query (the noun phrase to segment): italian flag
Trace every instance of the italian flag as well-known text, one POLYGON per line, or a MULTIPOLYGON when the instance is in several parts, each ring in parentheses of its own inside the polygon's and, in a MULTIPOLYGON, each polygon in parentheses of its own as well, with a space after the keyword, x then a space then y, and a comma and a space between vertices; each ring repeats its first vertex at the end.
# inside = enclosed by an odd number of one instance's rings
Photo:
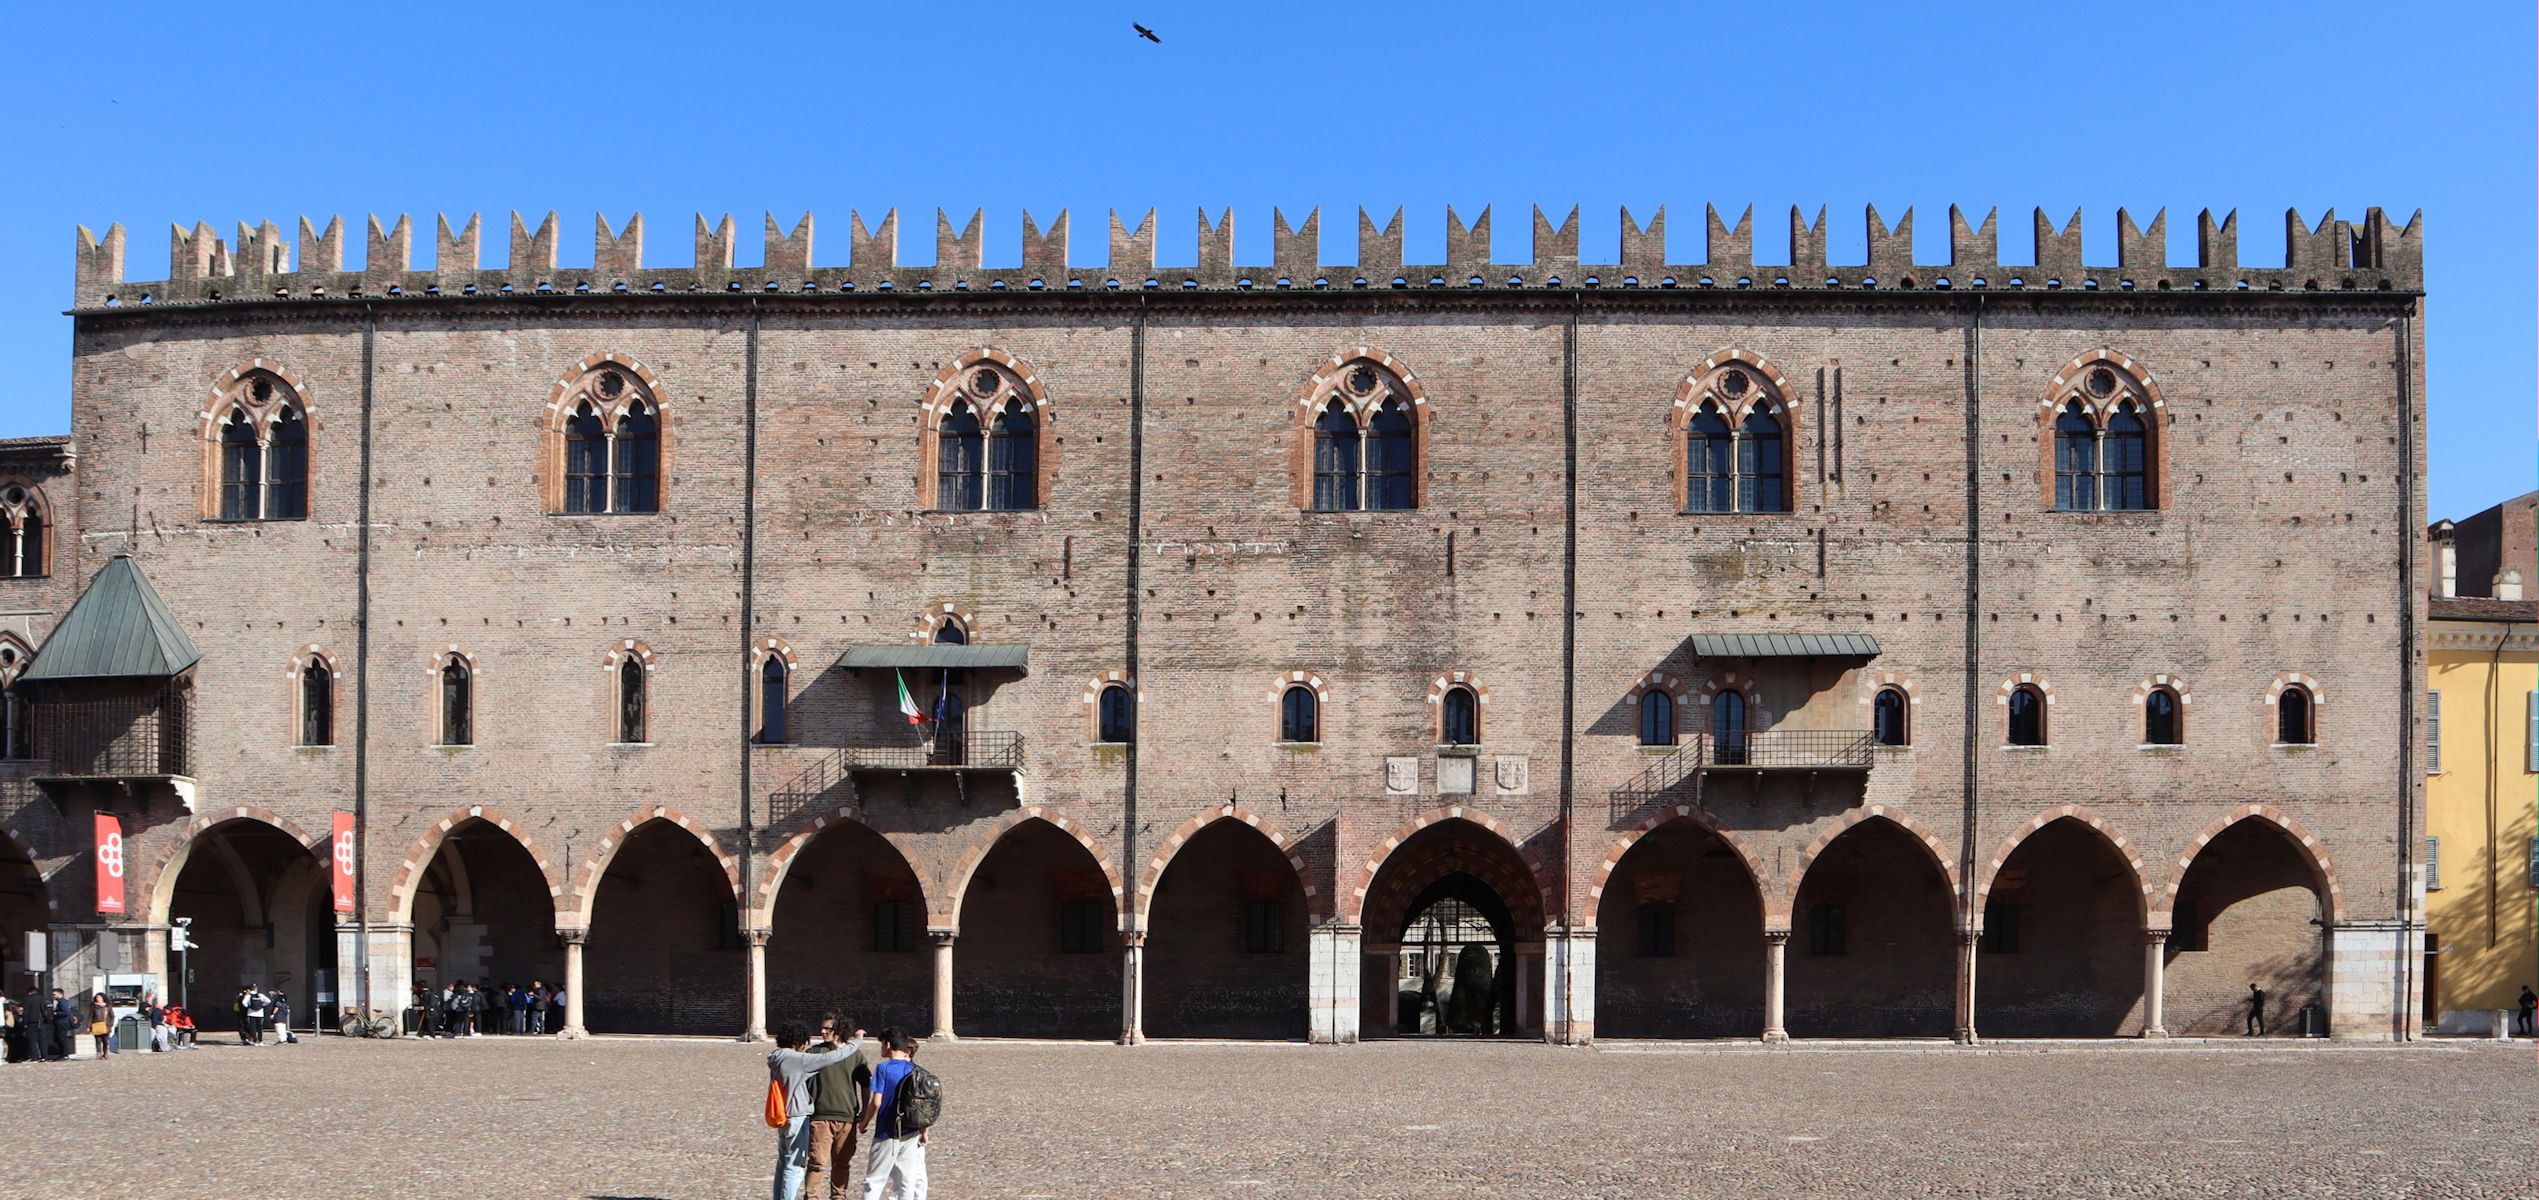
POLYGON ((923 725, 926 719, 907 687, 903 674, 896 672, 899 709, 912 725, 923 725))

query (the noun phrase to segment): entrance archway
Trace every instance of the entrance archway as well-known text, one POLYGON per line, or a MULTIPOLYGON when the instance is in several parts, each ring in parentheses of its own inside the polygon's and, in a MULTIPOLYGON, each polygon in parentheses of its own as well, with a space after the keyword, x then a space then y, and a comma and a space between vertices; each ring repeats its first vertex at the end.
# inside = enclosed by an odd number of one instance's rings
POLYGON ((1926 845, 1892 820, 1871 816, 1839 834, 1809 863, 1795 898, 1786 969, 1787 1028, 1792 1037, 1947 1037, 1954 1017, 1955 962, 1951 888, 1945 871, 1926 845))
POLYGON ((1539 1035, 1544 904, 1540 883, 1524 858, 1495 830, 1462 816, 1438 820, 1402 839, 1377 870, 1367 890, 1362 925, 1366 942, 1361 984, 1361 1030, 1364 1037, 1452 1033, 1507 1036, 1539 1035))
MULTIPOLYGON (((185 863, 175 876, 167 906, 169 919, 190 918, 189 939, 195 947, 183 957, 190 980, 169 979, 167 993, 187 998, 199 1028, 224 1031, 237 1028, 232 1003, 241 985, 285 992, 298 1025, 315 1013, 320 973, 333 978, 336 958, 336 930, 330 881, 320 860, 290 834, 258 820, 240 817, 198 831, 185 849, 185 863)), ((171 955, 169 972, 178 970, 171 955)))
MULTIPOLYGON (((414 982, 437 988, 462 981, 474 982, 500 996, 506 984, 529 988, 534 982, 560 987, 563 965, 549 880, 532 853, 510 834, 489 820, 474 817, 450 828, 432 852, 415 884, 412 906, 414 982)), ((501 1014, 489 1012, 483 1027, 489 1031, 503 1029, 501 1014)))
POLYGON ((732 1034, 745 1028, 746 952, 730 878, 705 840, 671 820, 655 817, 625 835, 595 887, 585 948, 583 999, 586 1027, 596 1033, 732 1034))
POLYGON ((1122 1033, 1122 961, 1118 914, 1110 876, 1082 843, 1043 819, 1025 819, 1004 832, 970 875, 962 894, 955 971, 957 1027, 963 1035, 1112 1039, 1122 1033))
POLYGON ((875 1031, 894 1025, 914 1031, 930 1029, 931 962, 925 916, 928 909, 919 879, 900 852, 879 833, 853 820, 834 820, 809 838, 784 866, 772 912, 766 958, 770 1023, 792 1018, 813 1019, 832 1009, 847 1014, 854 1023, 875 1031))
POLYGON ((2110 1037, 2140 1029, 2143 994, 2143 903, 2139 874, 2105 837, 2079 819, 2063 816, 2025 836, 1993 876, 1984 899, 1984 924, 1976 968, 1976 1028, 1987 1037, 2110 1037))
POLYGON ((1605 883, 1598 910, 1596 1026, 1599 1037, 1752 1038, 1764 1027, 1765 956, 1763 902, 1758 882, 1733 847, 1696 821, 1678 818, 1641 837, 1621 858, 1605 883))
POLYGON ((1163 1037, 1301 1039, 1308 1035, 1308 911, 1302 884, 1287 856, 1268 836, 1241 820, 1227 818, 1207 825, 1179 848, 1159 878, 1148 911, 1148 937, 1144 957, 1144 1022, 1147 1033, 1163 1037))
POLYGON ((2197 853, 2178 886, 2171 913, 2172 931, 2165 948, 2165 1015, 2168 1029, 2180 1035, 2232 1035, 2244 1032, 2251 983, 2267 992, 2266 1032, 2297 1032, 2300 1009, 2323 998, 2326 974, 2324 917, 2329 916, 2315 867, 2285 830, 2265 820, 2243 819, 2216 836, 2197 853))

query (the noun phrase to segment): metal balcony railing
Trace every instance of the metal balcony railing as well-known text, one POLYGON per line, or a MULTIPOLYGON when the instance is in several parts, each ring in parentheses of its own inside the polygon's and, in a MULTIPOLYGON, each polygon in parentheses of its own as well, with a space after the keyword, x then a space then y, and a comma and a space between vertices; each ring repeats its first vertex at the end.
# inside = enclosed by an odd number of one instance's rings
POLYGON ((1010 731, 972 730, 964 734, 941 734, 911 743, 850 746, 843 749, 844 767, 849 770, 934 771, 982 770, 987 771, 1013 771, 1022 769, 1022 734, 1010 731))
POLYGON ((1705 743, 1704 769, 1744 769, 1867 770, 1875 763, 1874 738, 1870 731, 1795 729, 1759 731, 1732 735, 1704 734, 1701 740, 1705 743))

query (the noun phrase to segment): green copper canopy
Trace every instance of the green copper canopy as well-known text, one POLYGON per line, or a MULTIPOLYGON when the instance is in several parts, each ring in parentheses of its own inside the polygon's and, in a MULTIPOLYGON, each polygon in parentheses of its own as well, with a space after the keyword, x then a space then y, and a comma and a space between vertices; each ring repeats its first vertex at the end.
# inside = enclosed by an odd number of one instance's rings
POLYGON ((116 555, 100 570, 44 643, 21 681, 41 683, 109 679, 166 679, 180 674, 199 661, 200 653, 128 555, 116 555))

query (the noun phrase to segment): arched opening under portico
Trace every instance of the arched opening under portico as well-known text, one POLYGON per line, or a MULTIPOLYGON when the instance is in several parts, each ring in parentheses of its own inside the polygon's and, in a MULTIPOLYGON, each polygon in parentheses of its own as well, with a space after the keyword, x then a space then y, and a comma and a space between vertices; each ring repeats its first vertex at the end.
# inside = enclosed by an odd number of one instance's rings
POLYGON ((305 1028, 318 1013, 317 995, 335 990, 336 931, 331 884, 323 863, 289 833, 261 821, 238 817, 201 830, 189 842, 166 904, 169 919, 190 918, 189 938, 194 947, 182 957, 190 979, 176 980, 177 958, 171 955, 166 992, 186 999, 201 1030, 237 1029, 233 1002, 243 985, 284 992, 291 1003, 293 1025, 305 1028))
MULTIPOLYGON (((412 904, 414 983, 436 988, 471 981, 499 998, 508 984, 527 989, 540 982, 550 989, 561 985, 564 955, 556 937, 555 906, 548 879, 529 850, 493 822, 477 818, 453 826, 434 849, 415 886, 412 904)), ((487 1032, 501 1031, 506 1014, 489 1007, 480 1026, 487 1032)))
POLYGON ((1004 832, 970 875, 961 897, 958 951, 955 961, 955 1011, 961 1036, 984 1036, 1113 1039, 1122 1032, 1122 956, 1117 907, 1109 874, 1085 846, 1046 820, 1026 819, 1004 832))
POLYGON ((1361 1029, 1366 1037, 1441 1035, 1486 1036, 1539 1036, 1544 914, 1542 894, 1532 869, 1505 838, 1482 824, 1460 817, 1438 821, 1405 838, 1385 859, 1368 890, 1363 917, 1365 963, 1361 979, 1361 1029))
POLYGON ((2266 1033, 2298 1033, 2301 1008, 2324 999, 2326 980, 2325 918, 2330 914, 2315 866, 2285 829, 2262 819, 2242 819, 2201 847, 2183 876, 2172 904, 2171 933, 2165 944, 2165 1012, 2168 1029, 2179 1035, 2236 1035, 2246 1033, 2252 983, 2266 993, 2263 1028, 2266 1033))
POLYGON ((1955 938, 1951 917, 1954 906, 1948 877, 1928 847, 1891 819, 1872 816, 1841 832, 1809 863, 1794 901, 1786 970, 1787 1028, 1792 1037, 1869 1038, 1950 1036, 1954 1016, 1955 938))
POLYGON ((801 1018, 813 1024, 825 1012, 838 1011, 869 1031, 895 1026, 914 1031, 930 1029, 932 981, 925 899, 919 878, 899 851, 882 835, 857 822, 840 819, 813 835, 786 865, 772 910, 766 952, 769 1022, 801 1018))
POLYGON ((745 1028, 746 946, 739 927, 737 903, 728 875, 705 841, 671 820, 655 818, 627 833, 595 886, 585 950, 583 1000, 586 1027, 594 1033, 733 1034, 745 1028))
POLYGON ((1149 910, 1145 965, 1144 1021, 1147 1033, 1161 1037, 1301 1039, 1308 1035, 1308 911, 1302 884, 1287 856, 1268 836, 1241 820, 1221 818, 1192 836, 1173 856, 1157 883, 1149 910))
POLYGON ((2104 837, 2080 820, 2064 816, 2031 832, 1995 873, 1986 896, 1976 969, 1976 1028, 1986 1037, 2110 1037, 2140 1029, 2143 999, 2143 901, 2138 874, 2104 837))
POLYGON ((1763 900, 1757 881, 1731 845, 1696 821, 1678 818, 1644 835, 1625 853, 1607 879, 1598 907, 1596 1024, 1599 1037, 1752 1038, 1764 1027, 1765 954, 1763 900))

